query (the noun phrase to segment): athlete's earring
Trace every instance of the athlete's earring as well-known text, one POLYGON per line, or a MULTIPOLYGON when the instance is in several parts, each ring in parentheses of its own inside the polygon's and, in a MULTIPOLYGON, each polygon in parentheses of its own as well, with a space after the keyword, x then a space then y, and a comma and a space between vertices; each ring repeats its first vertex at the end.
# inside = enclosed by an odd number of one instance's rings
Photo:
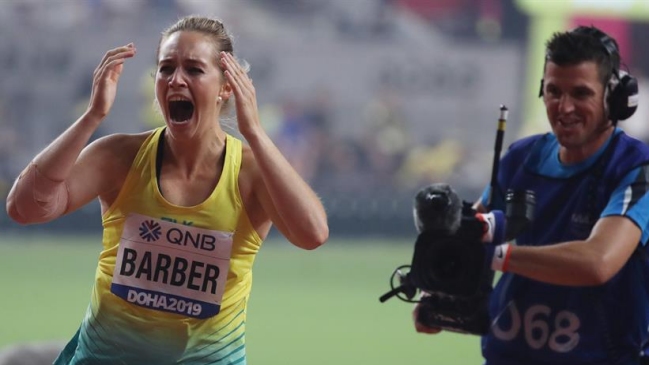
POLYGON ((217 102, 219 103, 223 101, 221 100, 223 100, 221 96, 219 96, 217 102))

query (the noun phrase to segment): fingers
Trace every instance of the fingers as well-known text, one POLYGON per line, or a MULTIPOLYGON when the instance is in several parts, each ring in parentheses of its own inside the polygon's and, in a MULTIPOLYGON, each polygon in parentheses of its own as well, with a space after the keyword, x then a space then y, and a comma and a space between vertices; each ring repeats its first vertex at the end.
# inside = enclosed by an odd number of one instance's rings
POLYGON ((226 71, 234 75, 235 77, 240 78, 247 77, 247 73, 243 69, 239 63, 234 57, 231 53, 225 52, 220 52, 220 56, 222 64, 225 68, 226 71))
POLYGON ((136 50, 132 43, 125 46, 116 48, 106 52, 100 63, 93 73, 93 84, 90 98, 89 113, 100 118, 104 118, 109 112, 114 101, 118 81, 123 69, 123 65, 126 59, 135 56, 136 50))
POLYGON ((121 47, 115 48, 106 52, 103 57, 93 74, 93 76, 97 76, 104 69, 106 65, 117 59, 121 59, 133 57, 136 53, 136 49, 133 43, 129 43, 129 44, 121 47))
POLYGON ((230 53, 220 52, 220 63, 224 70, 224 75, 226 80, 230 87, 235 100, 238 128, 242 135, 246 138, 255 133, 255 131, 264 129, 260 127, 256 96, 256 92, 251 80, 248 76, 246 71, 230 53))
POLYGON ((420 322, 418 320, 419 305, 416 305, 413 311, 413 320, 415 325, 415 329, 418 333, 435 334, 436 334, 442 331, 442 329, 438 327, 430 327, 426 326, 420 322))
POLYGON ((117 48, 107 52, 93 75, 95 82, 97 82, 103 78, 108 74, 110 79, 116 81, 121 73, 125 59, 134 57, 136 50, 132 42, 125 46, 117 48))
POLYGON ((252 82, 247 73, 241 66, 233 56, 232 54, 225 52, 221 52, 220 56, 222 65, 225 69, 224 74, 226 78, 230 83, 236 95, 240 95, 245 92, 249 92, 254 95, 254 89, 252 82))
POLYGON ((415 328, 418 333, 435 334, 439 333, 443 329, 436 327, 428 327, 421 324, 422 323, 415 322, 415 328))

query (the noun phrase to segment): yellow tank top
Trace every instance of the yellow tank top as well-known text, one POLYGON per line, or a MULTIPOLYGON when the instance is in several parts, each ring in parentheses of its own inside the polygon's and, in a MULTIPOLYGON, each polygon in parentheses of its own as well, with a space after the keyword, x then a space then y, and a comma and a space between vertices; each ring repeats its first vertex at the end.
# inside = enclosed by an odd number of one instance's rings
POLYGON ((103 216, 103 250, 100 255, 89 309, 77 336, 75 356, 68 364, 83 362, 125 364, 245 364, 245 331, 246 305, 252 282, 252 265, 262 241, 251 224, 243 206, 238 187, 238 178, 242 157, 242 142, 227 134, 223 172, 216 187, 205 201, 193 207, 177 206, 166 201, 159 190, 156 175, 156 160, 158 147, 164 127, 154 130, 140 148, 117 199, 103 216))

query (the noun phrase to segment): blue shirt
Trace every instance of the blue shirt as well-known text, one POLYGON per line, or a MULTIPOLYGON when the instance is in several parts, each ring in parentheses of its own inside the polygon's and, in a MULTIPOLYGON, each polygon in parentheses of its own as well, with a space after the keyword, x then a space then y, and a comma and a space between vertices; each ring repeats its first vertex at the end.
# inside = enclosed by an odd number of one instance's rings
MULTIPOLYGON (((623 216, 634 222, 643 232, 637 251, 614 277, 604 285, 593 287, 572 287, 547 284, 509 273, 504 273, 491 295, 489 312, 492 319, 491 331, 482 340, 483 352, 488 364, 624 364, 635 361, 644 344, 649 340, 649 263, 646 243, 649 236, 649 147, 616 129, 611 138, 590 158, 578 164, 564 165, 559 160, 559 145, 554 135, 548 134, 529 137, 514 143, 501 161, 497 188, 494 192, 492 209, 505 209, 504 196, 508 190, 532 190, 536 195, 535 220, 516 237, 516 245, 540 246, 587 238, 598 218, 610 216, 623 216)), ((485 189, 482 202, 486 206, 489 190, 485 189)))

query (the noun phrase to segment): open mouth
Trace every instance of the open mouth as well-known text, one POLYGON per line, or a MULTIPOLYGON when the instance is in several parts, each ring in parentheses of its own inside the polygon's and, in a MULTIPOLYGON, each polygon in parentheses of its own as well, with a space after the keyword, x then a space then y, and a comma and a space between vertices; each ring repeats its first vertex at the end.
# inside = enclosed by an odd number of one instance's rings
POLYGON ((169 116, 172 121, 178 123, 187 122, 193 116, 194 110, 194 104, 190 101, 182 100, 169 101, 169 116))

